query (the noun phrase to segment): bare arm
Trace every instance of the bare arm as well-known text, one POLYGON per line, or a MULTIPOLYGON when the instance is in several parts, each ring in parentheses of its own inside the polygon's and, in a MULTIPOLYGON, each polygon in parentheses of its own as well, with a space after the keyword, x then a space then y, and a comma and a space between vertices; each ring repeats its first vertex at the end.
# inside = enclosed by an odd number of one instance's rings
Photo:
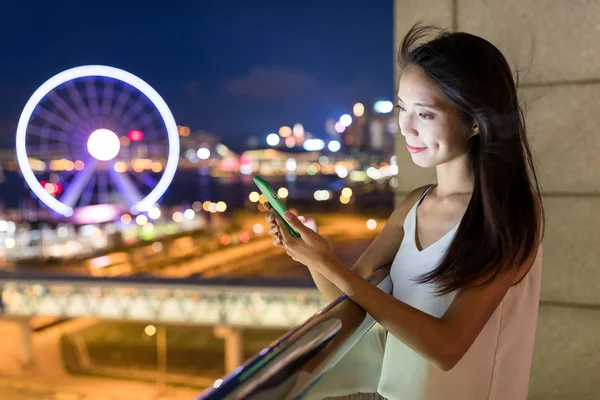
POLYGON ((445 371, 452 369, 468 350, 498 306, 511 286, 528 271, 537 258, 541 256, 541 238, 538 225, 537 249, 519 266, 499 275, 490 283, 482 287, 470 286, 459 290, 446 312, 439 318, 421 311, 401 301, 371 285, 343 266, 340 261, 323 259, 319 271, 377 320, 383 327, 413 350, 445 371))

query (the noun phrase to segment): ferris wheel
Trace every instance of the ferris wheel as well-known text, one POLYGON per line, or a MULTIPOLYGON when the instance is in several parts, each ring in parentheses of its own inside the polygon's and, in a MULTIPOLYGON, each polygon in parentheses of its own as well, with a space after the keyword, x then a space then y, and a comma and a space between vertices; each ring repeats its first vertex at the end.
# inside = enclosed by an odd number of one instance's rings
POLYGON ((66 70, 49 79, 36 90, 27 103, 19 120, 16 137, 16 157, 23 176, 31 190, 47 207, 64 216, 71 216, 75 208, 96 204, 116 204, 127 205, 133 213, 146 212, 156 204, 168 188, 176 171, 179 158, 179 141, 177 127, 173 115, 160 95, 146 82, 126 71, 108 66, 90 65, 66 70))

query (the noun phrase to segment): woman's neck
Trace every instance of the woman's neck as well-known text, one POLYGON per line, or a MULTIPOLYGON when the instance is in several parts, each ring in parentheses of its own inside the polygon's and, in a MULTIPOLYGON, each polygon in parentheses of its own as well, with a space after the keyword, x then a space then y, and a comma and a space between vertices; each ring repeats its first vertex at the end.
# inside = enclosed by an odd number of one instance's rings
POLYGON ((449 196, 471 194, 473 191, 474 185, 473 178, 470 173, 467 162, 467 156, 465 153, 464 155, 449 161, 436 167, 437 180, 436 195, 438 197, 444 198, 449 196))

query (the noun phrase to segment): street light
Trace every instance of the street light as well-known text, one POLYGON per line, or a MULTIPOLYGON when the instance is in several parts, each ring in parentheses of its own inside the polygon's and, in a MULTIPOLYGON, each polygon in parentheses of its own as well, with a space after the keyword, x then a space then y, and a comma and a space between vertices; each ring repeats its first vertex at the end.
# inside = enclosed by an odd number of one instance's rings
POLYGON ((266 139, 268 145, 273 146, 275 146, 279 144, 280 142, 280 138, 278 134, 272 133, 268 135, 266 139))
POLYGON ((352 118, 349 114, 345 114, 341 116, 339 122, 345 127, 347 127, 351 125, 352 123, 352 118))
POLYGON ((374 110, 378 113, 384 114, 387 113, 391 112, 393 109, 393 103, 390 101, 377 101, 374 106, 374 110))

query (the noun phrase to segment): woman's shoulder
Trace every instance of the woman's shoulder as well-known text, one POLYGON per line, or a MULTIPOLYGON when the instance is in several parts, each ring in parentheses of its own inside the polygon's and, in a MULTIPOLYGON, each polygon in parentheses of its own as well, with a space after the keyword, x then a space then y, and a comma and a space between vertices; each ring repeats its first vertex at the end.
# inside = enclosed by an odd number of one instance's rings
POLYGON ((405 194, 396 206, 389 220, 393 220, 402 223, 410 210, 418 200, 421 196, 428 188, 432 186, 431 183, 423 186, 416 188, 405 194))

